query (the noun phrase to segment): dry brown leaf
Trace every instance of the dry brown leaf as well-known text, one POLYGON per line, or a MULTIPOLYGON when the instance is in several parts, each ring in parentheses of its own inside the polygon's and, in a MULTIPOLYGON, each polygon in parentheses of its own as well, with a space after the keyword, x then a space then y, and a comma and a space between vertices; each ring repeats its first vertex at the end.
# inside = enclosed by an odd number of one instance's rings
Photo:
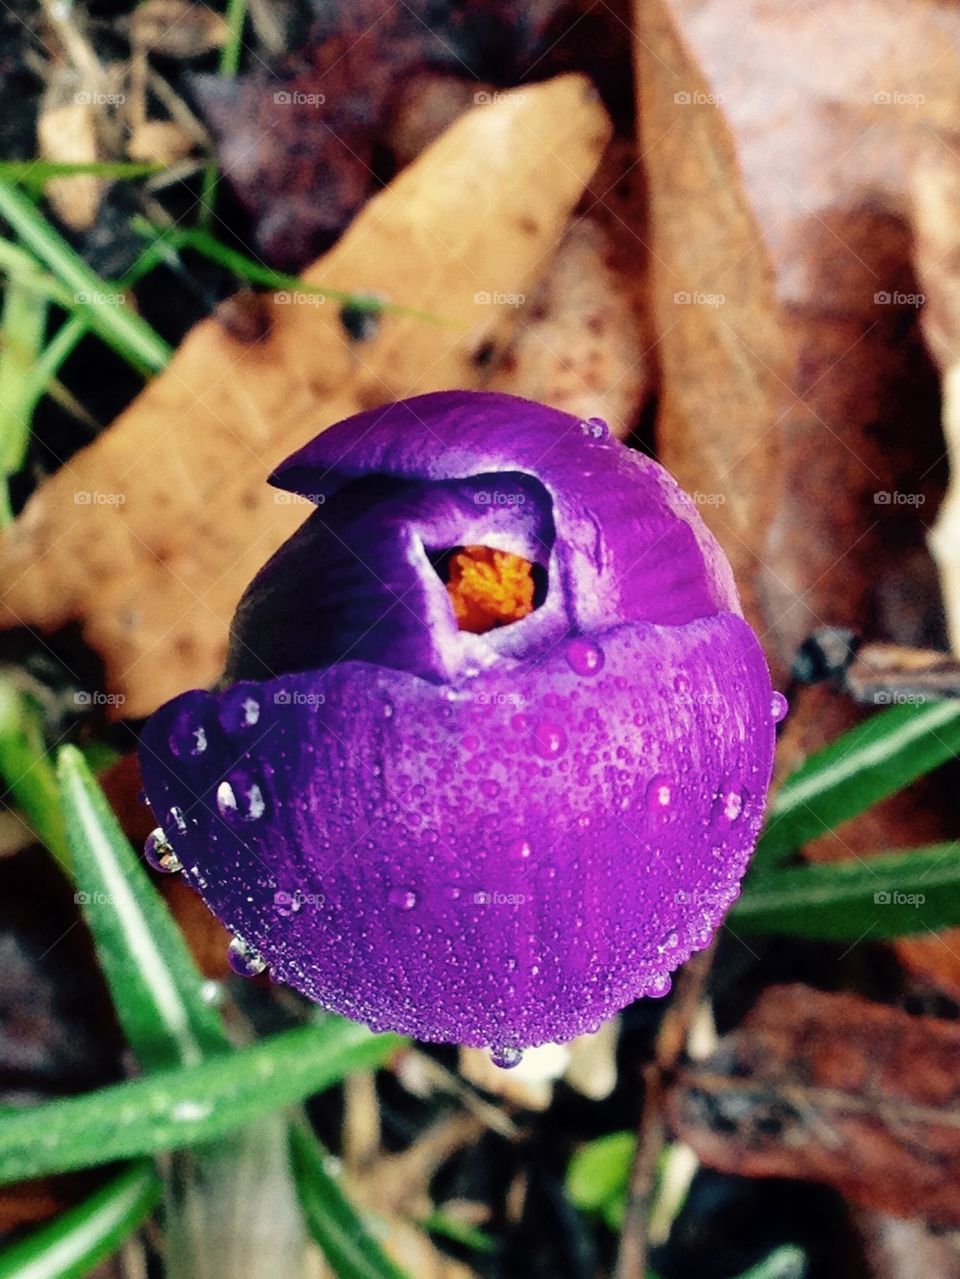
POLYGON ((640 174, 633 148, 612 144, 538 291, 523 301, 518 335, 494 376, 491 388, 537 399, 584 418, 596 415, 606 420, 617 438, 626 438, 634 428, 653 389, 654 373, 647 315, 646 256, 639 225, 643 211, 642 192, 634 189, 640 174))
POLYGON ((754 0, 659 0, 638 6, 643 143, 651 180, 652 245, 665 401, 695 404, 689 433, 664 420, 663 451, 688 486, 707 486, 715 473, 744 489, 745 505, 732 490, 720 510, 704 510, 740 569, 745 553, 732 536, 756 552, 759 539, 734 520, 735 511, 765 507, 756 485, 775 488, 776 467, 762 457, 771 439, 783 439, 782 485, 763 568, 762 589, 769 648, 785 664, 808 631, 824 623, 847 624, 899 643, 930 643, 916 631, 928 620, 920 582, 911 576, 916 552, 925 554, 922 502, 930 510, 942 481, 934 466, 941 453, 936 387, 919 334, 907 212, 907 185, 912 159, 920 146, 951 147, 956 139, 955 102, 960 76, 960 12, 931 0, 901 6, 886 0, 776 7, 754 0), (673 289, 724 294, 725 303, 715 308, 670 305, 673 289), (886 600, 896 592, 908 606, 891 610, 886 600))
POLYGON ((672 1124, 708 1166, 750 1177, 780 1176, 824 1181, 860 1202, 902 1217, 918 1217, 942 1227, 960 1224, 960 1086, 956 1064, 960 1061, 960 1026, 958 1022, 911 1015, 849 993, 829 994, 798 985, 768 989, 741 1028, 723 1039, 715 1055, 683 1070, 669 1100, 672 1124))
POLYGON ((135 124, 127 145, 127 155, 131 161, 171 165, 185 158, 194 147, 194 139, 189 132, 176 122, 161 120, 146 120, 135 124))
MULTIPOLYGON (((732 559, 777 677, 782 679, 800 642, 818 626, 845 625, 872 639, 926 648, 943 642, 939 589, 924 532, 944 488, 937 380, 920 335, 917 281, 911 265, 910 178, 918 154, 947 158, 957 141, 955 102, 960 80, 960 11, 932 0, 902 6, 886 0, 777 7, 755 0, 655 0, 638 6, 642 138, 651 188, 651 244, 665 414, 659 428, 662 454, 686 485, 724 498, 702 509, 732 559), (671 304, 671 289, 723 293, 724 303, 713 308, 671 304), (669 409, 678 401, 696 408, 685 422, 669 409), (747 534, 730 516, 739 507, 753 527, 747 534), (764 451, 780 436, 781 468, 764 451)), ((920 789, 880 807, 811 848, 812 856, 827 859, 949 836, 949 809, 920 789)), ((828 694, 804 691, 796 699, 778 760, 787 768, 861 716, 828 694)), ((915 968, 954 992, 960 989, 958 937, 898 942, 898 953, 915 968)))
MULTIPOLYGON (((47 161, 62 163, 94 163, 98 158, 96 107, 91 93, 77 90, 70 100, 54 105, 48 93, 37 120, 38 147, 41 157, 47 161)), ((58 217, 72 230, 81 231, 88 229, 96 218, 104 185, 102 180, 91 174, 76 174, 54 179, 46 185, 45 194, 58 217)))
POLYGON ((134 8, 130 21, 131 43, 138 48, 170 58, 187 59, 203 55, 224 44, 228 34, 227 24, 223 16, 205 5, 189 0, 145 0, 134 8))
POLYGON ((740 176, 734 146, 724 115, 710 103, 709 89, 671 16, 671 5, 655 0, 637 5, 637 74, 641 147, 648 175, 651 307, 661 370, 661 405, 657 428, 659 455, 701 506, 701 512, 730 557, 749 615, 758 618, 756 598, 758 567, 778 493, 780 437, 775 426, 783 393, 786 357, 784 335, 778 323, 772 267, 740 176))
POLYGON ((192 329, 169 366, 95 443, 77 455, 36 493, 0 545, 0 623, 55 628, 74 618, 105 661, 109 688, 125 698, 120 714, 140 716, 185 687, 210 684, 221 669, 230 617, 245 583, 307 514, 307 506, 265 486, 265 478, 279 461, 326 426, 353 412, 434 388, 481 387, 516 325, 516 309, 503 302, 477 303, 476 296, 532 292, 608 139, 610 124, 585 79, 570 74, 470 111, 366 207, 335 248, 305 273, 306 282, 334 289, 372 292, 443 319, 441 324, 398 312, 382 315, 373 337, 355 342, 344 327, 338 305, 304 293, 264 297, 243 341, 213 318, 192 329))

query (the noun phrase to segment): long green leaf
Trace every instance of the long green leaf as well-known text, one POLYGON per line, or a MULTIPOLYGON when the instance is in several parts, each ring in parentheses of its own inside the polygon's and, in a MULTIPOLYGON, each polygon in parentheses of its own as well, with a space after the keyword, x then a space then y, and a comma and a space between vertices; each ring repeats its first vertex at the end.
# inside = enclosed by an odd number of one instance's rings
POLYGON ((339 1279, 408 1279, 406 1272, 398 1268, 379 1245, 329 1169, 329 1156, 314 1136, 303 1125, 293 1124, 290 1130, 291 1160, 302 1206, 310 1234, 322 1250, 339 1279))
POLYGON ((77 892, 123 1029, 143 1069, 179 1064, 194 1065, 207 1055, 230 1047, 219 1013, 204 998, 203 981, 181 933, 131 847, 80 751, 67 745, 59 753, 57 769, 77 892))
POLYGON ((0 178, 0 216, 7 221, 21 239, 72 295, 74 305, 87 317, 91 328, 108 344, 136 364, 152 372, 160 371, 167 363, 172 353, 168 344, 136 312, 112 299, 113 290, 94 272, 44 217, 28 196, 14 184, 0 178))
POLYGON ((750 932, 793 934, 822 939, 855 940, 867 935, 876 940, 933 931, 960 924, 960 843, 950 843, 842 862, 791 867, 748 878, 742 895, 729 917, 735 928, 750 932))
POLYGON ((14 1114, 0 1115, 0 1184, 206 1143, 333 1084, 351 1071, 375 1066, 404 1041, 392 1035, 376 1036, 355 1023, 331 1017, 318 1024, 279 1033, 250 1046, 191 1067, 162 1071, 144 1078, 119 1083, 76 1098, 54 1101, 14 1114))
POLYGON ((150 1214, 160 1198, 161 1182, 150 1162, 143 1161, 127 1168, 88 1198, 6 1250, 0 1260, 0 1279, 80 1279, 102 1260, 112 1254, 120 1245, 150 1214))
POLYGON ((55 773, 45 745, 39 708, 33 698, 18 689, 7 679, 0 682, 0 778, 8 795, 24 813, 33 831, 63 866, 68 866, 70 857, 59 800, 55 773))
POLYGON ((944 700, 917 706, 900 706, 885 710, 852 729, 809 758, 780 788, 770 806, 766 827, 755 853, 754 870, 765 870, 781 862, 808 841, 832 829, 960 753, 960 701, 944 700))

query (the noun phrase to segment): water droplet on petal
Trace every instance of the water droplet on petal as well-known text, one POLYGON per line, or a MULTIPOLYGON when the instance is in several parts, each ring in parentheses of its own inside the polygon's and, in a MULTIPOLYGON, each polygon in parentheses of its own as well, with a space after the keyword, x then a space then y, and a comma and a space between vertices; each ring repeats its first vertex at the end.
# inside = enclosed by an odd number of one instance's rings
POLYGON ((245 941, 238 937, 234 937, 231 941, 228 948, 228 962, 231 969, 240 976, 247 977, 253 977, 264 971, 267 966, 262 957, 249 947, 245 941))
POLYGON ((650 998, 662 998, 669 994, 672 987, 672 982, 669 974, 660 974, 653 978, 644 993, 650 998))
POLYGON ((383 717, 386 719, 391 719, 394 713, 394 708, 392 704, 384 701, 382 709, 383 717))
POLYGON ((222 816, 235 816, 237 812, 237 801, 235 793, 230 783, 224 779, 218 786, 216 793, 216 804, 222 816))
POLYGON ((390 905, 398 909, 406 911, 414 909, 416 907, 418 900, 417 894, 409 888, 397 887, 389 889, 388 896, 388 901, 390 905))
POLYGON ((144 855, 147 862, 153 869, 163 873, 175 873, 182 870, 182 865, 173 848, 167 839, 162 828, 158 827, 148 835, 144 845, 144 855))
POLYGON ((187 831, 187 821, 182 808, 175 806, 168 811, 166 825, 174 828, 177 832, 182 834, 187 831))
POLYGON ((532 855, 533 850, 530 842, 525 836, 520 836, 509 842, 506 849, 508 856, 512 858, 527 859, 532 855))
POLYGON ((669 809, 673 801, 673 785, 671 779, 662 773, 652 778, 647 788, 646 795, 647 806, 650 812, 663 814, 669 809))
POLYGON ((788 709, 788 703, 786 698, 780 691, 774 691, 771 698, 770 713, 771 719, 774 723, 778 723, 783 720, 787 713, 788 709))
POLYGON ((580 425, 582 433, 589 438, 599 441, 606 439, 609 433, 609 429, 608 425, 604 419, 597 417, 591 417, 582 421, 580 425))
POLYGON ((202 724, 198 724, 193 712, 184 710, 177 716, 169 738, 170 749, 174 755, 180 758, 197 757, 206 751, 208 744, 206 729, 202 724))
POLYGON ((673 951, 677 948, 679 941, 678 934, 674 931, 670 931, 663 937, 658 945, 658 951, 661 953, 673 951))
POLYGON ((522 1050, 511 1046, 491 1046, 490 1051, 490 1058, 494 1065, 505 1070, 514 1068, 521 1063, 523 1056, 522 1050))
POLYGON ((553 720, 547 719, 540 721, 535 728, 533 736, 534 748, 537 754, 546 759, 553 759, 562 754, 567 744, 567 735, 563 726, 553 720))
POLYGON ((597 675, 602 669, 605 659, 603 651, 599 645, 584 637, 576 637, 569 642, 566 647, 566 658, 569 665, 576 674, 586 677, 597 675))
POLYGON ((677 674, 674 680, 674 688, 678 695, 683 696, 689 692, 691 686, 689 677, 682 672, 677 674))

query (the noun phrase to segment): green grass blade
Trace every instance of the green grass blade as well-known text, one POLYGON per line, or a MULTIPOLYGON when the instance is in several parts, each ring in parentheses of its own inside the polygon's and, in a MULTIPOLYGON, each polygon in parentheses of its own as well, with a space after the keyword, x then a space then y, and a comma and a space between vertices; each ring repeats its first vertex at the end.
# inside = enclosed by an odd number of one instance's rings
POLYGON ((866 935, 875 940, 929 932, 960 924, 960 843, 949 843, 848 861, 791 867, 749 877, 742 893, 729 918, 738 931, 791 934, 820 939, 857 940, 866 935))
POLYGON ((112 1085, 78 1097, 50 1102, 20 1112, 0 1116, 0 1184, 192 1146, 219 1138, 264 1115, 283 1108, 331 1085, 353 1071, 378 1065, 404 1041, 392 1035, 376 1036, 360 1025, 330 1016, 321 1023, 279 1033, 233 1053, 214 1057, 196 1066, 161 1071, 146 1077, 112 1085))
POLYGON ((35 700, 3 679, 0 683, 0 778, 7 795, 23 813, 37 837, 65 868, 69 866, 70 856, 54 768, 46 749, 40 712, 35 700))
POLYGON ((90 326, 104 341, 125 358, 153 373, 164 368, 173 352, 168 344, 134 311, 111 300, 115 291, 94 272, 45 218, 28 196, 15 185, 0 178, 0 215, 72 296, 73 304, 86 315, 90 326))
POLYGON ((206 1054, 223 1051, 230 1046, 218 1012, 203 997, 203 981, 181 933, 121 829, 100 788, 78 749, 66 745, 59 753, 57 770, 77 892, 125 1035, 143 1069, 199 1063, 206 1054))
POLYGON ((151 1213, 160 1198, 161 1186, 159 1177, 149 1162, 142 1162, 126 1169, 87 1199, 59 1216, 50 1223, 6 1249, 0 1261, 0 1279, 80 1279, 117 1249, 123 1242, 151 1213))
POLYGON ((62 162, 36 160, 0 161, 0 179, 21 184, 32 189, 39 189, 52 179, 66 176, 85 175, 100 177, 106 180, 131 179, 153 175, 164 170, 165 165, 155 163, 117 162, 96 161, 92 162, 62 162))
POLYGON ((0 329, 0 465, 5 475, 13 474, 23 465, 36 399, 28 378, 42 351, 48 311, 48 301, 21 283, 11 280, 6 286, 0 329))
POLYGON ((303 1125, 293 1124, 290 1130, 291 1161, 303 1211, 311 1236, 321 1249, 339 1279, 408 1279, 407 1273, 396 1266, 379 1245, 329 1169, 329 1156, 314 1136, 303 1125))
POLYGON ((805 1254, 798 1246, 790 1244, 781 1246, 747 1271, 741 1274, 737 1279, 803 1279, 807 1272, 807 1263, 805 1254))
POLYGON ((812 756, 786 780, 774 797, 753 862, 755 870, 764 871, 782 862, 809 840, 822 835, 952 758, 960 749, 960 702, 946 699, 919 706, 900 706, 878 713, 849 731, 812 756))

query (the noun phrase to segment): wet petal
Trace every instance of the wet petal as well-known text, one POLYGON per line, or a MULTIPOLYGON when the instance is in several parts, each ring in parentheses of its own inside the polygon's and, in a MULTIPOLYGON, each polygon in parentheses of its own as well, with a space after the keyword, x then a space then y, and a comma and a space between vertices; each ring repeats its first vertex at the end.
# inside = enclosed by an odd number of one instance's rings
POLYGON ((559 643, 532 662, 503 659, 457 689, 360 661, 235 687, 218 696, 192 691, 161 709, 144 731, 141 758, 147 794, 187 876, 221 920, 270 965, 273 976, 345 1015, 431 1040, 520 1048, 587 1032, 635 997, 666 993, 670 971, 707 942, 736 895, 761 822, 775 739, 769 678, 757 641, 743 620, 728 613, 679 626, 627 625, 559 643))

